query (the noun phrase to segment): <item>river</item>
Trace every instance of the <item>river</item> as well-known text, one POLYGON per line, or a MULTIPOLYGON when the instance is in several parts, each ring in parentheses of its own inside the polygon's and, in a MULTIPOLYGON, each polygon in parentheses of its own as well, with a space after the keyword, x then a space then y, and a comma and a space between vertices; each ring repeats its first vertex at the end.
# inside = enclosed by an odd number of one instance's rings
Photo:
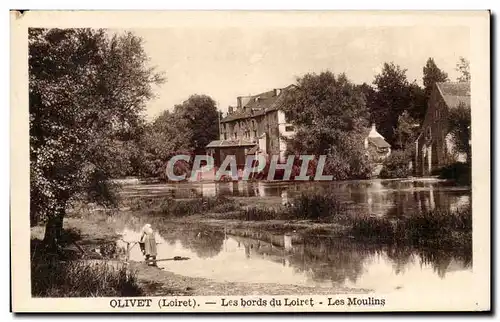
MULTIPOLYGON (((171 260, 158 262, 159 267, 184 276, 207 278, 219 282, 273 283, 325 287, 341 286, 373 290, 379 292, 429 291, 454 292, 472 287, 472 250, 455 250, 417 249, 412 247, 365 244, 349 241, 320 237, 299 240, 295 235, 277 235, 256 231, 250 231, 242 236, 226 229, 222 231, 206 227, 186 227, 186 225, 172 223, 165 227, 157 227, 158 259, 166 259, 178 256, 190 258, 182 261, 171 260)), ((220 195, 237 198, 261 200, 266 199, 279 203, 285 198, 291 198, 302 191, 314 189, 329 189, 335 191, 336 195, 352 207, 387 216, 400 216, 406 213, 436 209, 454 209, 470 206, 471 198, 470 187, 457 186, 447 182, 435 180, 372 180, 322 183, 283 183, 245 182, 225 183, 136 185, 125 187, 123 194, 130 196, 168 196, 179 199, 220 195)), ((121 233, 131 241, 138 239, 137 227, 126 227, 121 233)), ((138 246, 130 250, 130 260, 142 261, 143 257, 138 246)), ((120 248, 125 245, 120 241, 120 248)))
POLYGON ((280 204, 284 198, 289 199, 303 191, 318 190, 330 190, 340 199, 351 207, 367 213, 392 216, 400 216, 406 213, 439 209, 452 210, 471 205, 471 191, 469 186, 458 186, 449 182, 432 179, 408 179, 406 180, 371 180, 328 182, 255 182, 245 181, 217 183, 189 183, 138 185, 132 185, 126 186, 122 193, 126 196, 134 197, 141 196, 168 196, 178 199, 202 197, 212 197, 218 195, 239 198, 248 198, 259 202, 264 200, 268 203, 280 204))

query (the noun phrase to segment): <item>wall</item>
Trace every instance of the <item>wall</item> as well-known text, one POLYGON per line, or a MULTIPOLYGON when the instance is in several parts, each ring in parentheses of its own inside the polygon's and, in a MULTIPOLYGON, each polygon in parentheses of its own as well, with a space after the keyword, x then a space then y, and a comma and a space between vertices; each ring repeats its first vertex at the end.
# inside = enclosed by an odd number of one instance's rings
MULTIPOLYGON (((284 112, 280 111, 279 110, 277 114, 278 120, 278 122, 279 136, 283 136, 288 138, 292 137, 295 133, 295 130, 290 130, 290 126, 291 127, 293 128, 291 124, 287 122, 284 112)), ((280 137, 279 141, 280 157, 283 162, 284 160, 286 148, 286 141, 280 137)))
MULTIPOLYGON (((265 149, 269 155, 279 155, 283 157, 286 149, 286 144, 284 140, 279 138, 282 135, 288 137, 292 136, 296 131, 287 131, 287 127, 291 125, 287 123, 283 112, 279 111, 271 111, 263 115, 261 115, 244 119, 236 120, 222 123, 222 128, 221 139, 224 139, 224 131, 226 134, 226 140, 235 139, 234 133, 237 133, 237 139, 244 139, 248 141, 253 141, 257 143, 259 137, 266 132, 267 136, 265 149), (249 131, 249 135, 245 136, 245 131, 249 131), (254 128, 257 132, 255 136, 254 128), (254 124, 251 123, 253 119, 254 124)), ((261 141, 258 145, 262 145, 261 141)))

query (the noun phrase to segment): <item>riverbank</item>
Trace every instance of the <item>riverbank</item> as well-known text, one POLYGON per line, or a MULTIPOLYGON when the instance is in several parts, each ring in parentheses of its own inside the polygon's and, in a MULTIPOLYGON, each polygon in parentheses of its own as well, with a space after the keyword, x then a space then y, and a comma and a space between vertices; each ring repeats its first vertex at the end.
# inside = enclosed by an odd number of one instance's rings
MULTIPOLYGON (((161 269, 148 266, 142 262, 130 261, 128 265, 116 258, 115 254, 106 254, 102 256, 95 252, 98 248, 102 254, 105 245, 112 244, 122 236, 118 233, 123 227, 121 220, 113 220, 113 216, 134 216, 130 213, 123 212, 110 217, 105 214, 100 213, 93 216, 68 216, 64 221, 65 230, 72 235, 76 243, 67 243, 63 249, 66 254, 71 254, 71 257, 81 265, 87 263, 92 266, 101 261, 113 266, 124 266, 132 274, 140 292, 132 295, 152 296, 217 295, 249 295, 326 294, 366 293, 371 290, 350 288, 340 286, 324 287, 313 287, 268 283, 260 283, 216 282, 209 279, 184 276, 161 269), (82 254, 85 259, 78 259, 82 254)), ((31 229, 32 241, 40 241, 43 237, 43 227, 38 226, 31 229)), ((196 221, 196 216, 192 217, 187 222, 193 223, 196 221)), ((185 265, 190 265, 188 260, 185 265)), ((55 294, 59 294, 56 289, 55 294)))
MULTIPOLYGON (((229 237, 232 243, 242 244, 239 251, 247 252, 244 247, 260 246, 259 242, 266 242, 273 251, 272 262, 294 261, 293 266, 308 273, 311 267, 302 265, 327 255, 326 262, 316 263, 317 277, 329 273, 322 268, 348 259, 350 267, 357 267, 368 254, 386 253, 397 263, 405 264, 415 254, 441 271, 446 269, 448 262, 458 260, 467 264, 471 261, 472 233, 472 221, 470 206, 449 208, 434 208, 432 198, 420 198, 421 190, 413 189, 411 197, 421 202, 423 208, 402 207, 382 215, 366 212, 367 207, 341 199, 342 192, 325 190, 296 194, 286 200, 279 196, 259 197, 233 196, 175 198, 168 196, 149 195, 145 197, 129 196, 123 199, 119 209, 106 210, 85 204, 74 205, 67 213, 64 223, 67 240, 63 240, 65 256, 84 265, 97 262, 113 266, 121 265, 125 267, 123 271, 132 274, 123 280, 131 285, 127 290, 135 291, 135 284, 143 295, 184 295, 313 294, 337 294, 369 291, 370 287, 347 288, 333 276, 335 283, 316 285, 312 288, 313 279, 296 285, 288 280, 278 283, 273 279, 242 278, 249 283, 227 282, 224 273, 225 259, 220 259, 219 266, 211 269, 222 274, 215 279, 205 271, 206 267, 219 253, 224 258, 226 253, 221 253, 222 245, 227 245, 227 236, 237 236, 243 239, 229 237), (124 250, 117 243, 126 231, 138 232, 145 223, 150 223, 165 240, 163 258, 175 256, 182 247, 189 249, 187 256, 197 256, 197 261, 184 261, 178 265, 161 263, 162 269, 148 267, 142 263, 142 255, 138 250, 128 265, 124 265, 124 250), (294 253, 284 253, 286 239, 294 245, 294 253), (202 271, 189 272, 190 263, 202 271)), ((33 246, 43 238, 43 227, 32 227, 33 246)), ((261 254, 250 251, 256 257, 270 261, 269 254, 261 254)), ((105 270, 105 274, 124 276, 119 269, 113 272, 105 270)), ((67 276, 85 281, 85 277, 72 273, 67 276)), ((233 276, 228 281, 242 281, 241 277, 233 276)), ((229 259, 228 265, 246 265, 251 262, 235 264, 229 259)), ((343 272, 343 268, 338 266, 338 272, 343 272)), ((116 289, 121 292, 117 284, 116 289)))

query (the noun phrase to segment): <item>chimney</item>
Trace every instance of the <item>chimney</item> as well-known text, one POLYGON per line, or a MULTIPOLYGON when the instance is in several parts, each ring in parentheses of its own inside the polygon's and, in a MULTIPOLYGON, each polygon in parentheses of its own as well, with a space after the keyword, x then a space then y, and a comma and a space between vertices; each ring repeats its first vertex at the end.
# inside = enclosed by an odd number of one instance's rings
POLYGON ((281 91, 281 89, 277 88, 275 88, 274 91, 274 96, 276 96, 280 95, 281 91))
POLYGON ((242 107, 242 97, 240 96, 238 97, 237 98, 237 109, 241 109, 242 107))
POLYGON ((375 123, 372 123, 372 126, 370 131, 368 135, 368 137, 380 137, 384 138, 377 132, 375 123))

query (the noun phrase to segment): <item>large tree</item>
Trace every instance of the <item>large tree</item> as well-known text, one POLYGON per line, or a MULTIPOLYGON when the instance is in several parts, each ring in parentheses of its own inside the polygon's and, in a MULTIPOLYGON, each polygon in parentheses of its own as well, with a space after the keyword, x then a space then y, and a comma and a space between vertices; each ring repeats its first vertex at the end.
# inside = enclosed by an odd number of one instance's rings
POLYGON ((169 159, 173 156, 179 154, 204 154, 206 145, 212 141, 218 138, 219 130, 218 126, 219 114, 216 108, 215 101, 210 97, 206 95, 193 95, 181 104, 175 105, 172 111, 165 111, 147 126, 142 142, 144 161, 143 171, 145 175, 165 178, 165 167, 169 159))
POLYGON ((327 155, 326 173, 333 174, 335 179, 346 179, 350 177, 363 177, 368 175, 369 171, 365 154, 362 135, 366 128, 368 113, 366 108, 365 97, 360 87, 355 85, 347 79, 345 74, 335 75, 329 71, 318 74, 307 74, 298 80, 295 88, 287 92, 282 108, 288 120, 298 128, 294 137, 288 140, 287 148, 289 153, 298 154, 327 155))
POLYGON ((443 72, 436 64, 433 58, 428 58, 426 64, 423 68, 423 83, 425 92, 427 99, 429 98, 433 87, 436 82, 444 82, 448 81, 448 77, 447 73, 443 72))
POLYGON ((174 111, 183 121, 186 126, 187 133, 186 134, 195 153, 201 153, 205 152, 205 147, 212 141, 218 139, 219 135, 219 114, 217 110, 216 103, 210 96, 204 95, 195 95, 190 96, 190 97, 180 105, 175 106, 174 111))
POLYGON ((412 93, 413 85, 408 82, 406 74, 406 70, 392 63, 384 63, 382 70, 379 74, 375 76, 374 84, 377 92, 374 96, 370 106, 371 121, 376 123, 378 131, 382 134, 391 145, 394 145, 396 141, 395 130, 397 126, 399 116, 413 104, 412 93))
POLYGON ((177 114, 169 111, 163 111, 154 121, 147 125, 146 130, 142 138, 143 165, 142 169, 142 173, 147 176, 165 178, 166 173, 165 168, 167 161, 173 156, 177 154, 191 154, 193 151, 190 140, 191 134, 186 121, 177 114))
POLYGON ((30 209, 32 224, 42 221, 46 222, 45 243, 52 248, 56 247, 62 231, 62 225, 68 202, 76 198, 84 198, 104 204, 114 203, 114 195, 109 179, 114 173, 123 173, 122 150, 123 142, 135 136, 142 121, 141 113, 147 100, 153 97, 152 86, 161 82, 163 78, 148 65, 148 59, 143 49, 141 39, 130 33, 110 36, 105 30, 83 29, 29 29, 29 102, 30 124, 30 209))

